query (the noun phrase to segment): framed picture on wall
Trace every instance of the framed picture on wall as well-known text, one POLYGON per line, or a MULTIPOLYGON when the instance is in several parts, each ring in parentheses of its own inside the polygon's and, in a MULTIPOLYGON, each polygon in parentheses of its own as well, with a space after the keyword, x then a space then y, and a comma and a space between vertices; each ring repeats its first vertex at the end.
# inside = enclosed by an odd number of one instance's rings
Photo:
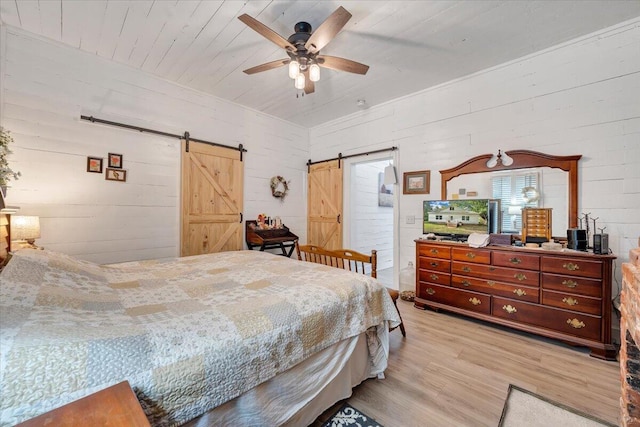
POLYGON ((87 172, 98 173, 102 173, 103 171, 103 160, 102 158, 94 157, 87 157, 87 172))
POLYGON ((394 184, 386 185, 384 183, 384 173, 380 172, 378 175, 378 206, 383 207, 393 207, 393 190, 394 184))
POLYGON ((120 169, 123 167, 122 164, 123 158, 122 154, 109 153, 108 156, 108 167, 111 168, 116 168, 120 169))
POLYGON ((127 171, 122 169, 106 168, 106 175, 105 179, 115 181, 126 182, 126 179, 127 171))
POLYGON ((429 194, 430 190, 430 171, 427 170, 423 171, 406 172, 404 173, 403 188, 403 194, 429 194))

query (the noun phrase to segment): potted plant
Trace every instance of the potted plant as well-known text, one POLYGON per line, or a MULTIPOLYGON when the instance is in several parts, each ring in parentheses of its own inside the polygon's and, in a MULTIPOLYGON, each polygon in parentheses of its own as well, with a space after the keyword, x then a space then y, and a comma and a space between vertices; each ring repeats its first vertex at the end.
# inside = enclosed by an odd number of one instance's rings
POLYGON ((9 166, 7 157, 13 152, 9 148, 9 146, 13 141, 9 131, 0 126, 0 190, 2 193, 2 198, 6 197, 6 187, 9 181, 16 180, 21 176, 21 172, 14 172, 9 166))

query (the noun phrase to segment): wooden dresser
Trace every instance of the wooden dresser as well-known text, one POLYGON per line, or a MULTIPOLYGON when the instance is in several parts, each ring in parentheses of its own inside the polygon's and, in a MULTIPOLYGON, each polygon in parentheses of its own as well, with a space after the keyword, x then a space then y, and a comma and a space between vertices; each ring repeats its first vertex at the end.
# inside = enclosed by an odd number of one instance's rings
POLYGON ((567 250, 563 251, 552 251, 515 247, 498 247, 470 248, 467 244, 426 240, 416 240, 416 290, 415 307, 424 308, 442 309, 563 341, 570 344, 589 347, 592 356, 615 361, 617 350, 612 343, 611 324, 611 288, 613 256, 567 250))

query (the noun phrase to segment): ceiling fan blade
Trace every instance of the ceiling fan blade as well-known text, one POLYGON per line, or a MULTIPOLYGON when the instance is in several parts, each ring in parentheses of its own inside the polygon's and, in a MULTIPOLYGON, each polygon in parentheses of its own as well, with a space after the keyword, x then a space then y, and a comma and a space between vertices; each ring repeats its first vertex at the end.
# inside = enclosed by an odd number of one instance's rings
POLYGON ((243 72, 249 75, 269 70, 280 67, 286 65, 290 62, 289 58, 285 59, 281 59, 274 61, 266 63, 244 70, 243 72))
POLYGON ((361 63, 343 58, 325 55, 317 56, 317 63, 322 67, 328 68, 340 71, 344 71, 352 73, 359 74, 363 75, 367 73, 369 66, 361 63))
POLYGON ((291 43, 274 31, 254 18, 246 14, 241 15, 237 18, 244 23, 249 27, 277 45, 284 49, 288 51, 295 51, 296 49, 291 43))
POLYGON ((305 82, 304 93, 307 94, 314 93, 315 91, 315 86, 314 82, 310 80, 308 71, 307 69, 304 73, 305 77, 305 82))
POLYGON ((310 53, 316 53, 329 43, 344 26, 352 16, 347 10, 341 6, 329 16, 312 34, 306 42, 305 47, 310 53))

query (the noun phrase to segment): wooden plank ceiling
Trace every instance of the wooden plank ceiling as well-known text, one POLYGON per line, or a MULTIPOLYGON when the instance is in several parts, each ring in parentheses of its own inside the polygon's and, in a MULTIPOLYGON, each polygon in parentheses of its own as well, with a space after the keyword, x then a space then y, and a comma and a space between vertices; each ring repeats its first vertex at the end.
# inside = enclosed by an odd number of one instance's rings
POLYGON ((0 18, 3 23, 136 68, 163 78, 308 127, 358 111, 357 99, 366 100, 365 108, 503 63, 597 30, 640 16, 640 1, 548 1, 292 1, 257 1, 69 0, 2 0, 0 4, 0 18), (296 23, 307 20, 315 29, 339 6, 345 7, 353 16, 340 33, 322 50, 323 54, 347 58, 369 65, 371 70, 365 76, 323 69, 314 94, 299 98, 285 67, 248 76, 242 70, 287 56, 280 48, 262 37, 237 19, 240 14, 248 13, 287 39, 296 23))

